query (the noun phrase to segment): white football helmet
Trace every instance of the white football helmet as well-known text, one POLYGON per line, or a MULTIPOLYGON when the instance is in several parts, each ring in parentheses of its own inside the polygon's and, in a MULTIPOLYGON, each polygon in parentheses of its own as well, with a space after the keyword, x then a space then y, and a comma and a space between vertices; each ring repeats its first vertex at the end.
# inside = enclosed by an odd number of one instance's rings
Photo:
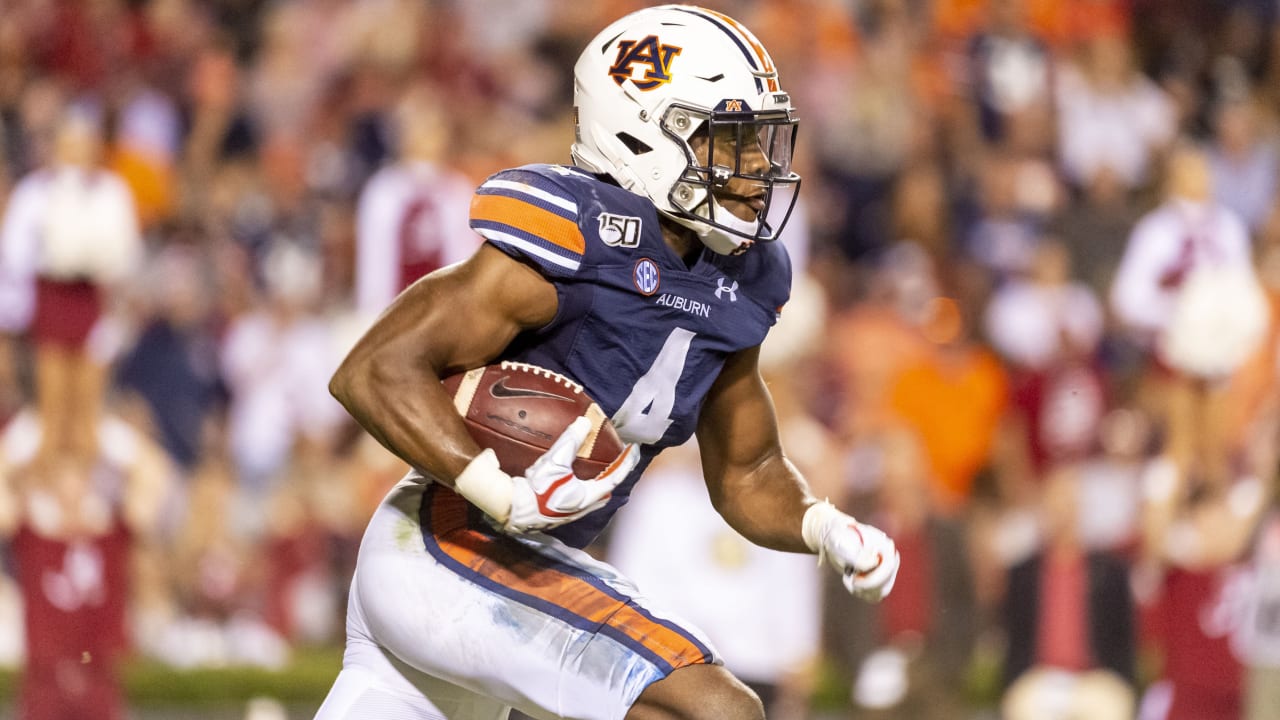
POLYGON ((772 241, 778 237, 795 204, 800 178, 791 169, 792 148, 797 124, 789 94, 780 88, 774 62, 755 36, 728 16, 694 6, 666 5, 636 11, 609 25, 590 42, 575 65, 576 140, 571 149, 574 164, 588 171, 609 176, 623 188, 650 199, 662 214, 695 231, 705 245, 721 255, 737 252, 757 241, 772 241), (737 176, 759 190, 740 200, 764 201, 754 221, 744 221, 723 208, 713 194, 737 176), (697 161, 689 139, 697 135, 736 138, 734 157, 717 157, 711 142, 706 165, 697 161), (768 167, 743 167, 743 148, 761 151, 768 167))

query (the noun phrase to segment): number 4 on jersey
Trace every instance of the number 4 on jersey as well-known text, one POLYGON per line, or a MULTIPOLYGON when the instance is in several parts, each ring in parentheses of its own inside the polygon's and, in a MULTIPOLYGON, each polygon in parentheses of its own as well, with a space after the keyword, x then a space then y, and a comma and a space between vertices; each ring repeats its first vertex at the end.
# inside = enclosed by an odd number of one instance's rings
POLYGON ((651 444, 659 442, 672 421, 671 416, 675 401, 676 387, 684 368, 686 357, 695 333, 682 328, 675 328, 668 337, 649 370, 638 380, 632 391, 612 418, 614 426, 624 441, 651 444))

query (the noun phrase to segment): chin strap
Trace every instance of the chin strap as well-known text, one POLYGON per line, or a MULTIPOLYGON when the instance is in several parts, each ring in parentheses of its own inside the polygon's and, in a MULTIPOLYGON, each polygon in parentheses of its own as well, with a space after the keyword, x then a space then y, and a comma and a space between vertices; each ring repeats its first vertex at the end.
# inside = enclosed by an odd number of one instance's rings
MULTIPOLYGON (((701 216, 680 215, 675 213, 665 213, 671 218, 694 232, 702 243, 714 252, 721 255, 733 255, 754 242, 748 237, 742 237, 711 225, 709 221, 701 216)), ((742 231, 752 235, 758 227, 758 223, 747 223, 738 219, 717 204, 717 214, 722 213, 730 217, 733 222, 743 225, 742 231)))

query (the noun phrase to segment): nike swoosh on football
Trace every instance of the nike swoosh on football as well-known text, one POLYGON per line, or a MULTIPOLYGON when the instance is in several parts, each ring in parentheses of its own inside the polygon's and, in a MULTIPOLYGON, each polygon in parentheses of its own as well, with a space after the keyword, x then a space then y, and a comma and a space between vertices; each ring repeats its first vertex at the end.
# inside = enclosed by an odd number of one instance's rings
POLYGON ((540 397, 570 402, 573 401, 569 398, 564 397, 555 394, 538 390, 509 387, 506 383, 510 376, 504 376, 490 386, 489 392, 492 397, 499 398, 540 397))

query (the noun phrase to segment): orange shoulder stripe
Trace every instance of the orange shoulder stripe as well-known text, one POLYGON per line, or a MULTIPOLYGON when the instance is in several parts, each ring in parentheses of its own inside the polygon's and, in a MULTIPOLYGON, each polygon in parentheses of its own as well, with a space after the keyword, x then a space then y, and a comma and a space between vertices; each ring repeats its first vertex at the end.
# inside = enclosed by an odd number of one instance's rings
POLYGON ((470 210, 472 219, 501 223, 531 234, 579 255, 585 252, 585 241, 581 231, 576 223, 535 205, 516 198, 500 195, 484 195, 478 194, 473 197, 470 210))

